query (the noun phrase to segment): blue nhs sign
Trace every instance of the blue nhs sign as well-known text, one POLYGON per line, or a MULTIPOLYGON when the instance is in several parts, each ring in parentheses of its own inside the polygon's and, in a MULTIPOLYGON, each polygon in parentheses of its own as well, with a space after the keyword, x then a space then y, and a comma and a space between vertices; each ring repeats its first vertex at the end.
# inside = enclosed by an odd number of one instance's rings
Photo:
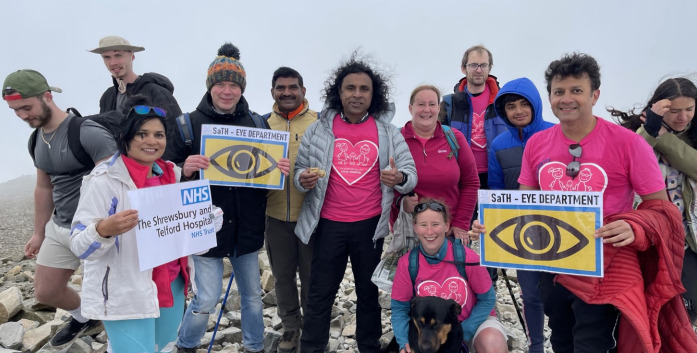
POLYGON ((199 187, 195 187, 181 190, 181 194, 182 204, 185 205, 193 204, 208 201, 210 201, 210 191, 208 186, 201 186, 199 187))

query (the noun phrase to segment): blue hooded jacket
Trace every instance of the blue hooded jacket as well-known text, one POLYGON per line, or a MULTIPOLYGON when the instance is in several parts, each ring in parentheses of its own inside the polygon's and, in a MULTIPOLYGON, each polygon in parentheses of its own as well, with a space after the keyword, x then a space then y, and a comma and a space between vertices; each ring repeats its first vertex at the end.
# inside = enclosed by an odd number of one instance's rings
POLYGON ((532 81, 524 77, 507 82, 501 89, 495 98, 494 107, 497 114, 506 123, 508 130, 495 138, 491 144, 491 150, 488 157, 488 185, 490 189, 518 189, 519 185, 517 181, 520 173, 524 148, 530 137, 535 133, 553 126, 554 124, 543 120, 542 113, 542 103, 540 95, 532 81), (514 126, 507 118, 504 106, 500 104, 502 96, 508 94, 517 94, 522 96, 530 102, 533 116, 531 123, 522 129, 522 140, 519 133, 520 129, 514 126))

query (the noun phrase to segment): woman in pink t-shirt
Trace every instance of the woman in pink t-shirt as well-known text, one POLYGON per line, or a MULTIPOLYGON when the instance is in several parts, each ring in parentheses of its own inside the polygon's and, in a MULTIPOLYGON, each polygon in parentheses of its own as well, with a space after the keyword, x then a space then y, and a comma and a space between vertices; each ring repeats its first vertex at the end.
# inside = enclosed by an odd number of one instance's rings
POLYGON ((402 352, 412 352, 408 342, 410 301, 415 296, 436 296, 446 299, 454 299, 462 309, 458 318, 461 322, 464 340, 477 352, 508 352, 506 338, 506 330, 496 316, 494 310, 496 295, 486 268, 478 265, 468 265, 473 262, 478 263, 479 257, 475 252, 459 243, 446 240, 446 234, 450 228, 450 224, 447 207, 441 202, 426 198, 414 207, 413 217, 414 221, 414 229, 419 239, 418 272, 413 283, 409 271, 410 253, 400 258, 394 278, 391 298, 392 322, 395 338, 402 352), (454 246, 464 247, 467 278, 461 276, 454 262, 454 246))

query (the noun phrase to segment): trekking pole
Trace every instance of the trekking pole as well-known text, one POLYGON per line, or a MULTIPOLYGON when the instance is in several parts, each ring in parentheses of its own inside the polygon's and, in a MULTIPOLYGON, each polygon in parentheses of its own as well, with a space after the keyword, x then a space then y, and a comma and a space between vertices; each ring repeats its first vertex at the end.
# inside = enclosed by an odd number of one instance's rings
POLYGON ((526 338, 530 338, 528 336, 526 325, 520 308, 514 295, 510 281, 505 269, 501 269, 501 271, 503 275, 509 292, 514 305, 522 327, 524 332, 526 336, 526 338))
POLYGON ((232 272, 230 278, 224 298, 221 307, 220 312, 217 319, 212 337, 208 347, 207 353, 211 352, 212 347, 219 325, 225 306, 231 286, 234 276, 234 272, 232 272))

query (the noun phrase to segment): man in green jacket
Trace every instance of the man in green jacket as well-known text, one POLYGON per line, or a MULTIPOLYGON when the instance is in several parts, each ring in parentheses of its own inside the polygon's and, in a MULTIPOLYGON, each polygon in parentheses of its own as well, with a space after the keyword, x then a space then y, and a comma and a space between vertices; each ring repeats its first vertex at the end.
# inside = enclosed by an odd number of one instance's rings
MULTIPOLYGON (((284 331, 278 346, 278 353, 292 353, 296 351, 302 326, 301 305, 305 311, 308 294, 313 242, 305 244, 295 235, 294 231, 300 210, 305 196, 292 186, 293 171, 291 170, 283 190, 273 190, 268 193, 266 216, 266 248, 275 282, 278 310, 278 315, 281 319, 284 331), (299 273, 301 282, 300 303, 296 283, 296 269, 299 273)), ((292 166, 295 162, 302 137, 307 127, 318 119, 317 113, 309 109, 308 101, 304 97, 306 90, 303 84, 303 77, 295 70, 288 67, 280 67, 273 73, 271 94, 275 102, 273 109, 268 118, 268 122, 272 130, 286 131, 290 133, 288 156, 292 166)))

